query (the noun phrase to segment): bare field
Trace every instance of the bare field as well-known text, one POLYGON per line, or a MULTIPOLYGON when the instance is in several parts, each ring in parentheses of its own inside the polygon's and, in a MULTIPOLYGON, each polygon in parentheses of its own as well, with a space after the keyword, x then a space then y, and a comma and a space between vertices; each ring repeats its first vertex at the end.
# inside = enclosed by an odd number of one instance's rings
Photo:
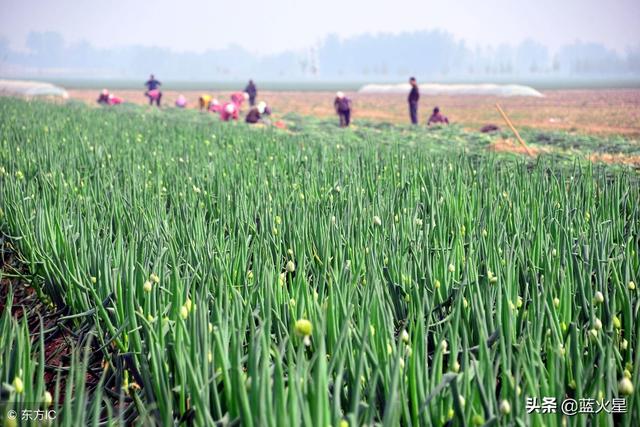
MULTIPOLYGON (((446 96, 422 97, 420 105, 420 119, 425 123, 432 108, 437 105, 450 120, 470 129, 477 129, 486 124, 493 123, 502 126, 502 121, 494 106, 496 102, 500 103, 517 126, 605 135, 623 135, 631 137, 640 136, 640 89, 594 89, 590 90, 555 90, 543 91, 545 98, 534 98, 522 97, 504 98, 480 96, 446 96)), ((272 107, 277 117, 292 112, 320 117, 333 116, 333 93, 327 91, 317 92, 265 91, 259 93, 259 99, 267 101, 272 107)), ((408 123, 408 114, 405 95, 389 94, 369 94, 347 93, 353 100, 353 120, 363 119, 376 120, 394 123, 408 123)), ((186 96, 191 108, 197 108, 197 100, 202 91, 179 91, 165 90, 163 99, 164 105, 171 106, 180 93, 186 96)), ((127 102, 147 104, 142 90, 113 91, 127 102)), ((93 103, 97 97, 99 90, 72 90, 68 91, 71 98, 93 103)), ((228 99, 230 92, 212 92, 219 100, 228 99)))

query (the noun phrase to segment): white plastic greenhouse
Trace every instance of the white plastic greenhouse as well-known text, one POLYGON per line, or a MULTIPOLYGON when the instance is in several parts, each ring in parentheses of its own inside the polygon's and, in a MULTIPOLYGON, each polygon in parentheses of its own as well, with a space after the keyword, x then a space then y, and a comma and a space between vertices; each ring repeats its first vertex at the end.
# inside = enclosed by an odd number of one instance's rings
POLYGON ((16 96, 29 98, 42 96, 49 97, 59 97, 64 99, 68 99, 68 94, 65 89, 50 83, 34 81, 14 80, 0 80, 0 96, 16 96))
MULTIPOLYGON (((430 95, 447 95, 451 96, 472 95, 497 96, 500 97, 525 96, 530 97, 544 97, 544 95, 532 87, 522 85, 510 84, 422 84, 419 86, 421 94, 430 95)), ((403 84, 367 84, 360 88, 358 92, 363 94, 394 93, 406 93, 410 90, 410 86, 407 82, 403 84)))

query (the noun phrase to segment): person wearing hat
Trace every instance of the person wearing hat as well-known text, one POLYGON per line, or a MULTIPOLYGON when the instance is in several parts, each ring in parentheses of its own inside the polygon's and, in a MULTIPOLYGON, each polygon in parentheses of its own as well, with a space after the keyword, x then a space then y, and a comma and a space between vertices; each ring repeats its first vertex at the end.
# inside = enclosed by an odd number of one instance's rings
POLYGON ((343 92, 339 91, 336 93, 336 97, 334 101, 334 106, 335 110, 339 117, 340 121, 340 127, 347 127, 350 125, 351 111, 351 100, 345 96, 343 92))
POLYGON ((262 123, 266 123, 266 118, 263 116, 267 116, 271 114, 271 110, 269 106, 264 101, 260 101, 257 106, 252 106, 247 114, 245 119, 246 123, 253 124, 262 123))
POLYGON ((104 105, 117 105, 122 103, 123 101, 121 98, 117 97, 110 93, 107 89, 103 89, 97 101, 99 104, 104 105))
POLYGON ((418 86, 415 77, 412 77, 408 80, 411 86, 411 90, 408 97, 408 101, 411 121, 413 125, 418 125, 418 104, 420 96, 418 86))
POLYGON ((233 102, 226 102, 222 107, 219 112, 221 121, 225 121, 235 120, 237 121, 239 117, 239 107, 233 102))
POLYGON ((99 96, 98 100, 97 98, 97 103, 102 104, 109 104, 109 92, 107 88, 103 89, 99 96))
POLYGON ((208 105, 208 111, 214 113, 219 113, 223 107, 223 105, 219 102, 217 98, 212 98, 208 105))

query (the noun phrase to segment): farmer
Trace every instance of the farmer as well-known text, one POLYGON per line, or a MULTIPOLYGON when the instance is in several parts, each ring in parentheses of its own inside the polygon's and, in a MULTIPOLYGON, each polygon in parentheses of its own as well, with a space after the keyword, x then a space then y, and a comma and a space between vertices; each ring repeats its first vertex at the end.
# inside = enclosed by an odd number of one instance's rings
POLYGON ((336 93, 336 97, 334 101, 334 107, 340 119, 340 127, 348 127, 350 123, 351 109, 351 100, 345 96, 343 92, 340 91, 336 93))
POLYGON ((418 104, 420 96, 418 86, 415 77, 412 77, 408 80, 411 86, 411 90, 408 97, 409 110, 410 114, 411 122, 414 126, 418 124, 418 104))
POLYGON ((149 80, 144 84, 147 88, 145 94, 149 99, 149 105, 153 105, 154 100, 159 108, 161 101, 162 93, 159 89, 161 83, 157 80, 155 78, 153 74, 151 74, 149 80))
POLYGON ((187 101, 184 95, 180 94, 175 102, 176 107, 179 108, 186 108, 187 102, 187 101))
POLYGON ((269 124, 268 119, 263 116, 267 116, 271 114, 271 110, 269 106, 264 101, 260 101, 257 106, 251 107, 245 118, 246 123, 253 124, 262 123, 269 124))
POLYGON ((243 102, 249 99, 250 97, 248 93, 246 92, 236 92, 231 95, 231 100, 238 108, 239 109, 243 102))
POLYGON ((257 94, 257 89, 253 81, 253 80, 250 79, 247 86, 246 85, 245 92, 248 94, 249 98, 249 104, 252 108, 255 104, 255 102, 257 94))
POLYGON ((207 94, 201 94, 199 98, 199 106, 201 111, 203 110, 207 110, 209 109, 212 98, 212 96, 207 94))
POLYGON ((219 99, 214 98, 209 102, 208 109, 209 112, 218 113, 221 111, 222 107, 222 106, 218 100, 219 99))
POLYGON ((226 102, 222 107, 219 112, 221 120, 226 122, 232 120, 238 121, 239 115, 239 107, 233 102, 226 102))
POLYGON ((99 104, 104 105, 117 105, 122 103, 123 101, 122 99, 111 94, 109 92, 107 89, 103 89, 97 101, 99 104))
POLYGON ((103 89, 98 98, 97 101, 99 104, 103 104, 108 105, 109 101, 109 92, 106 88, 104 89, 103 89))
POLYGON ((432 123, 437 124, 443 123, 448 125, 449 121, 447 117, 441 114, 440 111, 439 107, 436 106, 433 110, 433 112, 428 121, 428 125, 429 127, 432 123))
POLYGON ((123 99, 115 96, 113 94, 109 94, 109 99, 108 104, 111 105, 118 105, 122 103, 123 101, 123 99))

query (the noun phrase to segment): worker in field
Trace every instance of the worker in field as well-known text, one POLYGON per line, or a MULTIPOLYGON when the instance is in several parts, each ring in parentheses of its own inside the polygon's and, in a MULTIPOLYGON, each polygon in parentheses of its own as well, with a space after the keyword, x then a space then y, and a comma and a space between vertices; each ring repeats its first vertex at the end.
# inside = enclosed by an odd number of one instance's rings
POLYGON ((341 127, 347 127, 350 125, 351 113, 351 108, 352 104, 350 99, 342 92, 338 91, 334 100, 334 106, 335 110, 339 117, 341 127))
POLYGON ((433 112, 428 121, 428 127, 432 124, 449 124, 449 122, 448 118, 441 113, 439 107, 436 106, 433 110, 433 112))
POLYGON ((236 92, 231 95, 231 100, 238 108, 239 109, 244 101, 245 101, 250 99, 250 95, 246 92, 236 92))
POLYGON ((109 92, 106 88, 104 89, 103 89, 99 96, 98 100, 97 98, 97 103, 103 105, 108 105, 109 101, 109 92))
POLYGON ((219 112, 220 118, 223 121, 238 120, 241 106, 244 101, 248 99, 248 94, 245 92, 236 92, 231 95, 231 101, 218 106, 214 109, 219 112))
POLYGON ((239 107, 233 102, 226 102, 220 109, 219 114, 221 120, 226 122, 232 120, 237 121, 239 117, 239 107))
POLYGON ((245 89, 245 93, 249 94, 248 95, 249 104, 252 108, 255 104, 255 102, 257 95, 257 90, 256 86, 253 81, 253 80, 250 79, 245 89))
POLYGON ((199 105, 200 111, 207 111, 209 108, 212 98, 212 96, 208 94, 201 94, 199 98, 199 105))
POLYGON ((414 126, 418 124, 418 104, 420 96, 417 82, 415 78, 416 77, 412 77, 408 80, 411 86, 411 90, 408 97, 409 110, 410 114, 411 122, 414 126))
POLYGON ((161 100, 162 96, 162 93, 159 88, 161 84, 158 80, 157 81, 152 73, 149 79, 145 84, 148 90, 144 93, 149 99, 149 105, 151 105, 155 102, 158 107, 160 107, 161 100))
POLYGON ((208 111, 214 113, 219 113, 222 108, 222 104, 216 98, 212 98, 210 102, 209 101, 208 111))
POLYGON ((98 103, 102 105, 117 105, 122 103, 123 101, 121 98, 117 97, 110 93, 107 89, 103 89, 97 100, 98 103))
POLYGON ((267 117, 271 115, 271 109, 266 102, 262 101, 256 106, 251 107, 245 118, 246 123, 252 124, 263 123, 268 125, 270 123, 267 117))
POLYGON ((109 97, 109 105, 118 105, 123 103, 123 99, 112 94, 110 94, 109 97))
POLYGON ((176 98, 175 104, 177 108, 186 108, 187 104, 187 101, 185 96, 181 94, 180 94, 177 99, 176 98))

